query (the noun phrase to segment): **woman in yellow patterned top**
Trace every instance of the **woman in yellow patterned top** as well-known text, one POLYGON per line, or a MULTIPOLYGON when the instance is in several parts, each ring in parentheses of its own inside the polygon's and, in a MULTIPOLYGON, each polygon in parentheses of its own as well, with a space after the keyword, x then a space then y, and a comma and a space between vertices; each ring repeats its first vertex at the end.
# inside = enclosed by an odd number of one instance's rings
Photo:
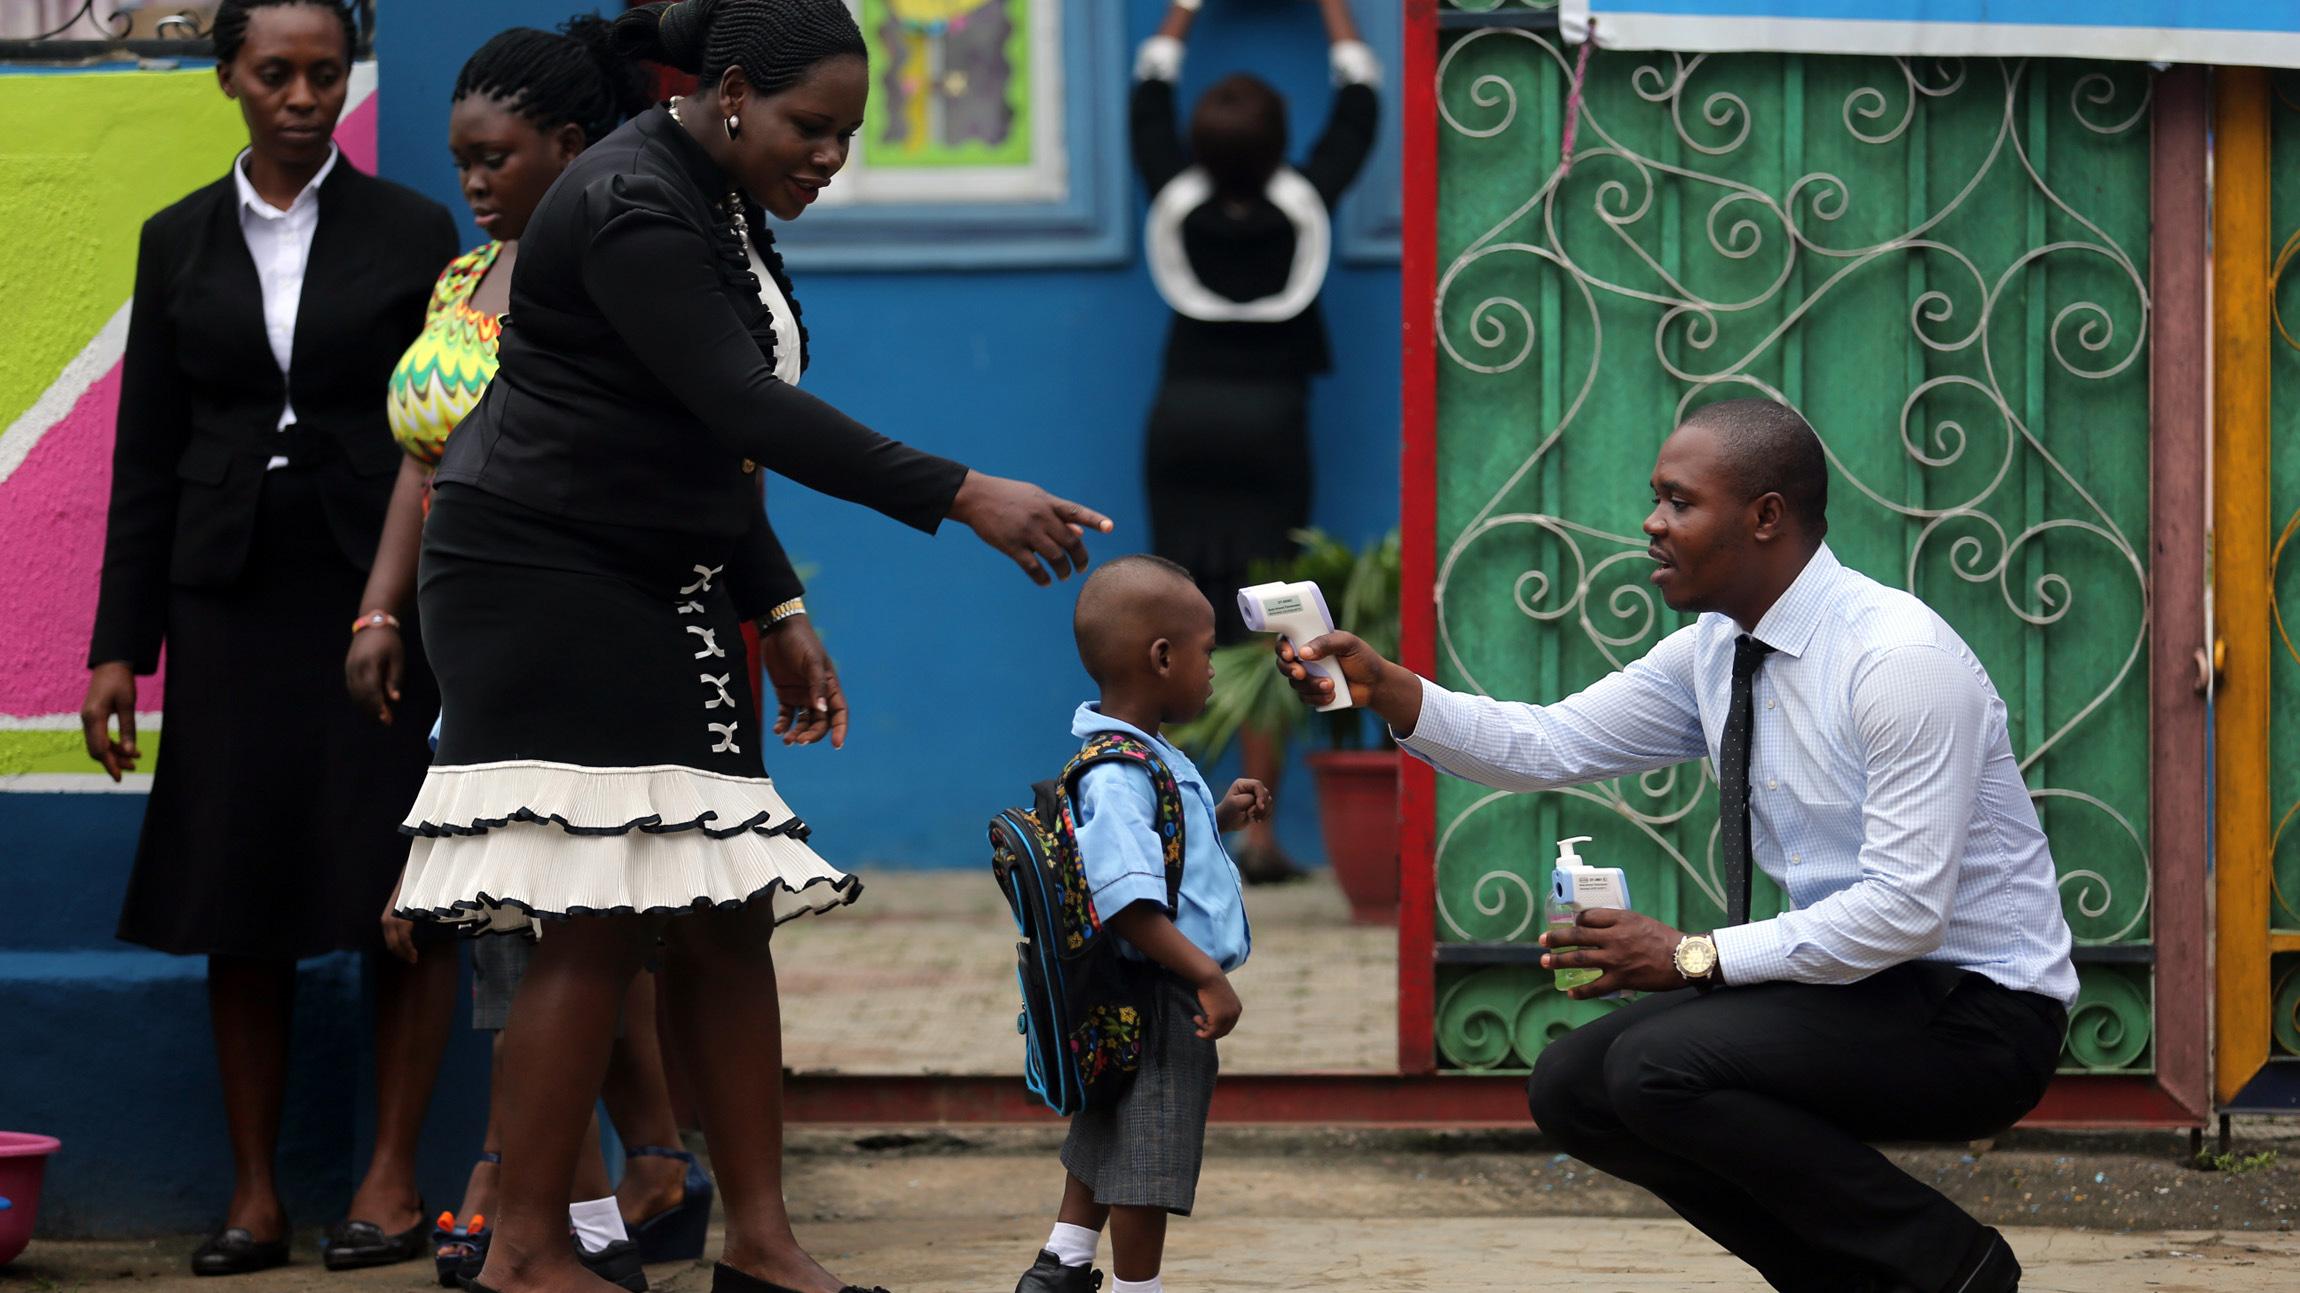
POLYGON ((403 355, 390 378, 387 399, 391 430, 406 453, 383 529, 346 663, 346 681, 356 706, 385 724, 391 723, 408 645, 398 619, 411 609, 430 476, 454 427, 477 403, 497 370, 497 347, 521 234, 549 186, 578 154, 652 101, 652 78, 645 69, 613 49, 606 20, 585 15, 568 21, 557 34, 524 27, 501 32, 480 48, 458 73, 449 123, 449 148, 475 222, 492 240, 449 263, 435 285, 422 333, 403 355))
MULTIPOLYGON (((448 434, 476 403, 496 371, 501 315, 474 305, 476 292, 500 261, 504 271, 490 287, 505 289, 516 254, 516 241, 492 240, 456 258, 441 274, 429 302, 423 332, 399 360, 388 386, 387 408, 392 432, 410 460, 402 475, 422 485, 439 460, 448 434)), ((491 210, 486 217, 502 222, 506 217, 491 210)))
MULTIPOLYGON (((489 241, 452 261, 436 281, 421 334, 399 360, 388 385, 389 426, 405 453, 346 661, 347 684, 359 708, 390 724, 408 649, 397 617, 410 611, 430 479, 449 436, 496 376, 498 343, 520 236, 544 194, 572 159, 630 115, 651 105, 652 76, 611 48, 607 21, 586 15, 569 21, 558 34, 527 28, 510 29, 489 40, 463 67, 454 90, 448 137, 464 197, 489 241)), ((651 976, 638 976, 604 1095, 633 1156, 621 1187, 611 1197, 598 1153, 587 1154, 570 1215, 588 1265, 612 1281, 643 1287, 639 1261, 698 1257, 711 1203, 712 1185, 682 1150, 655 1046, 651 976)), ((495 1195, 494 1118, 489 1141, 471 1175, 461 1207, 435 1224, 431 1238, 442 1287, 453 1287, 459 1270, 476 1273, 488 1246, 495 1195)), ((473 947, 478 986, 473 1025, 499 1031, 524 962, 527 939, 498 938, 473 947)), ((413 949, 411 926, 385 911, 386 941, 403 956, 413 949)))

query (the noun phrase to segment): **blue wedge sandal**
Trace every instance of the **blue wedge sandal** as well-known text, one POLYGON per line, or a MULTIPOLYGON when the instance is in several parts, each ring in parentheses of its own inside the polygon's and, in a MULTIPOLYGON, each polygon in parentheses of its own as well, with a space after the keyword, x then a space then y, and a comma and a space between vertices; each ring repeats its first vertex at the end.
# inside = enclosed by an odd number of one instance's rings
POLYGON ((710 1224, 714 1186, 693 1153, 681 1149, 658 1146, 635 1146, 627 1149, 627 1158, 650 1157, 678 1159, 686 1165, 683 1200, 673 1207, 627 1227, 646 1264, 699 1260, 704 1250, 710 1224))

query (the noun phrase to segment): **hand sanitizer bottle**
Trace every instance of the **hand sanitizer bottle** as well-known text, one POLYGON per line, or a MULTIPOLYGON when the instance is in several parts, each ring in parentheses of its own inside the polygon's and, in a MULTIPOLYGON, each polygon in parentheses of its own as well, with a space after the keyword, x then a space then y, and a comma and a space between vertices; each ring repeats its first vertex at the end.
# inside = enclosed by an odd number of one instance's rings
MULTIPOLYGON (((1619 868, 1587 866, 1576 852, 1575 845, 1592 841, 1590 837, 1570 837, 1560 841, 1545 912, 1549 929, 1554 933, 1568 933, 1581 912, 1602 908, 1627 909, 1631 907, 1625 873, 1619 868)), ((1587 967, 1554 969, 1554 985, 1561 992, 1590 984, 1602 976, 1602 971, 1587 967)))

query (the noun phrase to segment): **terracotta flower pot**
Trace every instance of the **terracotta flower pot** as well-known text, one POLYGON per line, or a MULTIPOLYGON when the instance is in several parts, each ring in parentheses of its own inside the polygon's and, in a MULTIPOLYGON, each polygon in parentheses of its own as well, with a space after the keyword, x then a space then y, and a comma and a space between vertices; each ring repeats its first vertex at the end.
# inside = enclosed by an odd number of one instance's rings
POLYGON ((1394 750, 1320 751, 1306 756, 1317 786, 1323 838, 1329 863, 1350 905, 1353 921, 1367 924, 1394 923, 1400 894, 1398 795, 1400 753, 1394 750))

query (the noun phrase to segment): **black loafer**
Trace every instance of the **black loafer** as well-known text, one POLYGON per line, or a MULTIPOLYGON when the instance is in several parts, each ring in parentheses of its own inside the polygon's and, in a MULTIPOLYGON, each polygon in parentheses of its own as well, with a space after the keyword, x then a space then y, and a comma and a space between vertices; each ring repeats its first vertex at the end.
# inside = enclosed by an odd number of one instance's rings
POLYGON ((1088 1266, 1066 1267, 1051 1250, 1041 1250, 1032 1266, 1022 1275, 1015 1293, 1097 1293, 1103 1281, 1103 1273, 1088 1266))
POLYGON ((636 1242, 627 1239, 613 1242, 597 1252, 586 1251, 577 1243, 579 1257, 583 1265, 595 1275, 632 1293, 647 1293, 649 1286, 642 1262, 641 1250, 636 1242))
POLYGON ((398 1234, 386 1234, 375 1223, 359 1220, 344 1220, 336 1223, 327 1230, 322 1250, 323 1265, 332 1272, 382 1266, 410 1261, 428 1254, 432 1227, 421 1222, 398 1234))
POLYGON ((197 1248, 191 1258, 191 1269, 196 1276, 220 1276, 250 1273, 285 1265, 289 1258, 289 1245, 286 1239, 258 1242, 246 1228, 228 1227, 217 1232, 197 1248))

